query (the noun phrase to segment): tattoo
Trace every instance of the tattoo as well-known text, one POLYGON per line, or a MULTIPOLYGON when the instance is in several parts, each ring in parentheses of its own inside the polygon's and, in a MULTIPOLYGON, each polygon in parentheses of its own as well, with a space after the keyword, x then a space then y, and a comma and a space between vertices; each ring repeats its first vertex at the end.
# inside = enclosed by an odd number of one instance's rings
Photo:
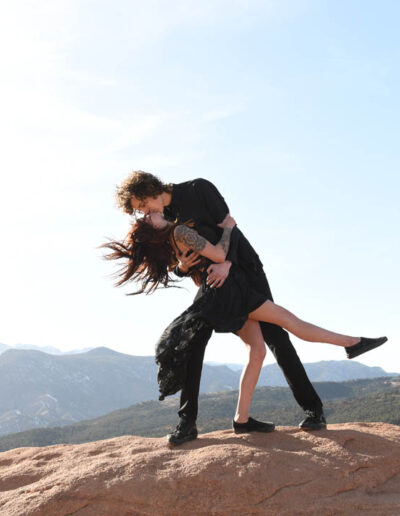
POLYGON ((218 243, 223 249, 226 255, 228 252, 230 243, 230 239, 232 230, 232 228, 224 228, 224 230, 221 238, 219 242, 218 243))
POLYGON ((175 237, 177 242, 181 242, 186 245, 192 249, 197 253, 201 253, 201 251, 205 248, 206 244, 206 239, 198 234, 197 232, 187 226, 183 225, 178 225, 175 229, 175 237))

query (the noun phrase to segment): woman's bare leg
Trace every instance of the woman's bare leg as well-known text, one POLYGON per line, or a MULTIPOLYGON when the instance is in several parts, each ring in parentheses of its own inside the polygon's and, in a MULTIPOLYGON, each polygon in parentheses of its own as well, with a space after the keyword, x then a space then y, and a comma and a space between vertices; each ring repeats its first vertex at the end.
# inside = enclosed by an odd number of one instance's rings
POLYGON ((269 322, 280 326, 305 341, 327 343, 345 347, 353 345, 360 341, 360 337, 354 337, 333 332, 317 326, 302 320, 289 311, 267 299, 264 304, 249 314, 249 319, 257 321, 269 322))
POLYGON ((237 333, 244 343, 248 351, 248 361, 243 370, 241 375, 238 402, 234 420, 239 423, 244 423, 248 421, 249 415, 249 409, 251 401, 260 373, 266 353, 266 349, 261 330, 258 322, 253 320, 248 319, 244 325, 237 333))

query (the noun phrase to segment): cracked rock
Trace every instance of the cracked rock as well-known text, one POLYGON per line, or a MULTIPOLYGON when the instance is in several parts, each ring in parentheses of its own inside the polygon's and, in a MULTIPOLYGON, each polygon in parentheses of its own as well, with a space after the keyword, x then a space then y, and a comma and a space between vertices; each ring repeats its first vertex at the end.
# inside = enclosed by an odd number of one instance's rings
POLYGON ((183 514, 196 516, 269 515, 353 515, 358 513, 387 516, 400 514, 400 426, 381 423, 350 423, 330 425, 326 431, 304 432, 292 427, 279 427, 272 433, 235 435, 229 430, 201 434, 197 440, 169 449, 165 438, 149 438, 126 436, 83 444, 20 448, 0 453, 0 514, 6 516, 146 516, 179 516, 183 514))

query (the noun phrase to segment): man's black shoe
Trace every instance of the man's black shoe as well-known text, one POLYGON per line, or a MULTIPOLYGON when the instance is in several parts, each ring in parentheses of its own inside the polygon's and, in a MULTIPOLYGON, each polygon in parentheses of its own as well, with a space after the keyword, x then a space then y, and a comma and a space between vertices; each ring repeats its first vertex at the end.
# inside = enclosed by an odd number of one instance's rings
POLYGON ((249 417, 247 423, 239 423, 232 420, 232 426, 234 433, 238 434, 252 432, 272 432, 275 428, 274 423, 268 422, 261 422, 249 417))
POLYGON ((167 439, 169 443, 176 445, 182 444, 189 441, 196 439, 198 435, 197 427, 195 422, 189 422, 181 418, 181 420, 178 424, 175 430, 171 433, 167 435, 167 439))
POLYGON ((361 337, 360 342, 353 345, 345 348, 346 352, 347 358, 351 359, 356 357, 381 345, 388 340, 386 336, 378 338, 369 338, 361 337))
POLYGON ((306 418, 299 424, 299 428, 306 430, 317 430, 326 428, 326 420, 322 411, 305 410, 306 418))

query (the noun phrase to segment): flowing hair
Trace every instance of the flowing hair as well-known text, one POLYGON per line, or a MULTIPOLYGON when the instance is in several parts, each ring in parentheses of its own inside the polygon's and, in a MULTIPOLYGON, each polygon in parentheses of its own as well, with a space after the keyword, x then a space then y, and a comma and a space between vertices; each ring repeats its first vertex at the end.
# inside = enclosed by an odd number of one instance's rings
POLYGON ((161 286, 166 288, 176 281, 170 276, 170 272, 178 263, 170 243, 170 235, 177 224, 173 224, 162 229, 157 229, 143 219, 136 219, 124 240, 116 241, 111 239, 98 247, 110 249, 111 253, 102 256, 107 260, 125 260, 125 264, 113 275, 120 279, 114 284, 117 288, 130 281, 141 282, 141 290, 126 295, 134 295, 142 293, 150 294, 161 286))
MULTIPOLYGON (((97 247, 108 249, 112 252, 102 257, 107 260, 125 260, 125 264, 113 275, 120 279, 113 285, 118 287, 130 281, 141 282, 141 290, 125 295, 134 295, 144 293, 148 294, 152 293, 158 288, 178 287, 173 284, 180 280, 173 279, 170 274, 179 263, 171 242, 172 234, 178 223, 177 221, 161 229, 155 228, 141 217, 135 221, 123 241, 111 240, 97 247)), ((198 286, 201 282, 201 273, 197 267, 188 273, 198 286)), ((186 223, 190 228, 194 225, 191 220, 186 223)))

